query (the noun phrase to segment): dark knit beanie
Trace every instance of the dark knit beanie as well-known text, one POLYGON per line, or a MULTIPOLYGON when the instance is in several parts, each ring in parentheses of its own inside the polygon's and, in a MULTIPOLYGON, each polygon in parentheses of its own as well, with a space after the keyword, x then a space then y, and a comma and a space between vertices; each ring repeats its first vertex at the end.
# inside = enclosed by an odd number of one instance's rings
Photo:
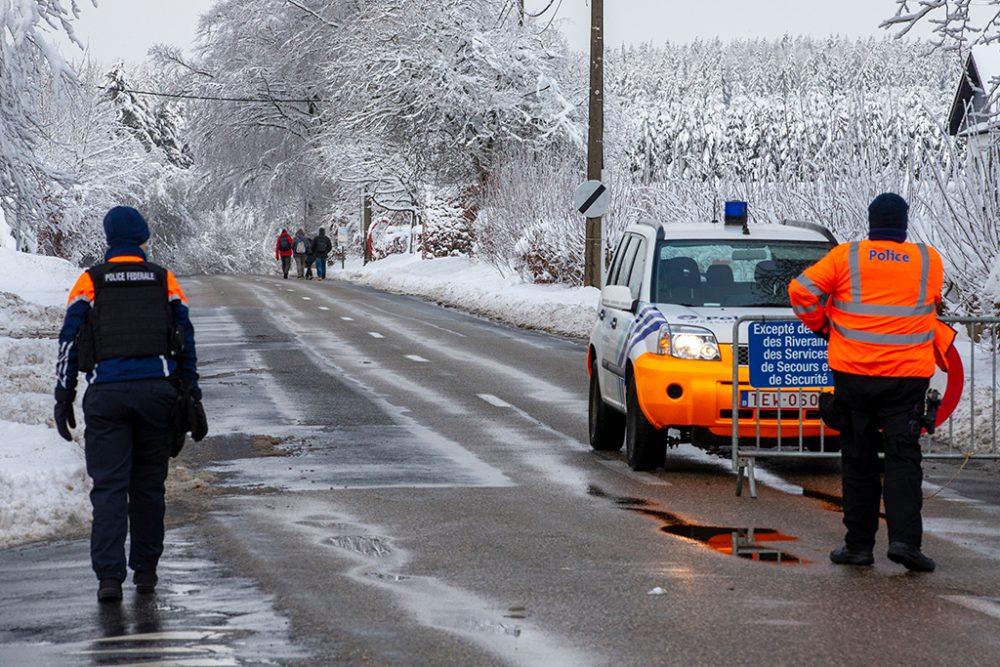
POLYGON ((868 214, 870 228, 869 233, 869 240, 889 240, 899 242, 905 242, 907 237, 908 217, 909 204, 900 196, 893 193, 884 193, 877 196, 869 205, 868 214))
POLYGON ((123 246, 138 246, 146 242, 150 237, 150 232, 147 222, 137 210, 131 207, 117 206, 108 211, 103 220, 103 224, 108 247, 123 246))

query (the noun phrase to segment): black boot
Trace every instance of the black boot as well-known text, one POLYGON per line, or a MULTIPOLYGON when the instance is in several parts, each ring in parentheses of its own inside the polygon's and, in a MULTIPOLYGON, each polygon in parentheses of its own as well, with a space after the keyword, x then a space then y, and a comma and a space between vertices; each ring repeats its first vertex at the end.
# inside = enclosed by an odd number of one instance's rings
POLYGON ((846 546, 841 546, 830 553, 830 560, 834 563, 840 565, 871 566, 874 562, 873 553, 869 551, 868 552, 860 551, 852 551, 846 546))
POLYGON ((122 593, 122 582, 117 579, 101 579, 99 585, 97 596, 99 602, 121 600, 123 596, 122 593))
POLYGON ((894 562, 902 565, 909 570, 919 572, 931 572, 935 570, 936 565, 934 561, 922 553, 919 547, 899 542, 890 542, 887 555, 890 560, 894 562))
POLYGON ((133 577, 133 581, 136 587, 136 592, 140 594, 151 594, 155 592, 155 588, 158 581, 157 575, 155 571, 135 571, 133 577))

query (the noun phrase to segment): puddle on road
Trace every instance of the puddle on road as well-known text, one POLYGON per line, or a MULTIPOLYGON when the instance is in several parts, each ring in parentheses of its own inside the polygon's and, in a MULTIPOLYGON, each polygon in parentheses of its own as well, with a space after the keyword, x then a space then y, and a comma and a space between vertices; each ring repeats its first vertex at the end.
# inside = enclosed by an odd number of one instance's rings
POLYGON ((790 553, 774 547, 772 543, 793 542, 798 538, 781 533, 775 529, 751 527, 746 528, 700 525, 687 521, 675 514, 655 508, 653 503, 637 498, 614 496, 591 484, 586 491, 589 495, 609 500, 621 508, 656 519, 662 524, 660 530, 667 534, 697 542, 719 553, 755 561, 793 565, 811 563, 790 553))
POLYGON ((0 553, 0 665, 55 665, 74 667, 93 665, 166 665, 205 667, 299 664, 308 661, 309 653, 292 638, 290 621, 275 609, 272 596, 260 590, 254 581, 231 572, 226 566, 207 557, 202 535, 188 526, 167 532, 166 558, 160 564, 160 582, 154 595, 137 595, 128 581, 121 603, 101 604, 95 602, 86 541, 61 542, 17 548, 0 553))

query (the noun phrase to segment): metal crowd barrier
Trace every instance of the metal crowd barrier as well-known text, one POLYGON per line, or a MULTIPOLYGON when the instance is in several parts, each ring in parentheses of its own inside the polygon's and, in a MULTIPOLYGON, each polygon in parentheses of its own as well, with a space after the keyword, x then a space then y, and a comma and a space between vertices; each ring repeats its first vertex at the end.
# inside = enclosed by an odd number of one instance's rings
MULTIPOLYGON (((925 433, 921 436, 923 458, 927 459, 1000 460, 1000 443, 998 439, 998 364, 1000 332, 1000 317, 942 317, 942 321, 969 334, 968 341, 956 340, 964 367, 965 381, 958 404, 945 422, 937 427, 933 436, 925 433)), ((756 425, 756 438, 739 437, 740 411, 747 412, 740 404, 740 391, 756 392, 759 396, 754 405, 760 405, 759 394, 775 390, 755 388, 739 381, 739 372, 750 355, 741 353, 740 333, 741 325, 751 322, 788 322, 790 318, 779 316, 745 316, 738 319, 733 328, 733 358, 741 360, 733 366, 732 429, 731 449, 733 469, 737 476, 736 495, 741 496, 744 482, 748 484, 750 496, 756 498, 755 460, 763 458, 840 458, 839 442, 835 436, 828 436, 828 430, 820 421, 819 436, 807 440, 803 435, 803 423, 807 416, 813 417, 815 408, 807 404, 805 388, 781 389, 776 391, 798 394, 797 408, 782 408, 780 401, 776 413, 777 441, 765 443, 761 436, 761 408, 752 408, 753 418, 756 425), (797 417, 786 420, 783 414, 790 411, 797 417)))

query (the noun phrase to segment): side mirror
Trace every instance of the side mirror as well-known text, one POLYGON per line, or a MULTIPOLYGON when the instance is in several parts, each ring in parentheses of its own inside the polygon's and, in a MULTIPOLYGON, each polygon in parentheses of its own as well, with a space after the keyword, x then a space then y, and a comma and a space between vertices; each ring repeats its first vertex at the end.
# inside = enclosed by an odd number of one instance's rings
POLYGON ((621 285, 609 285, 604 287, 601 293, 601 302, 604 307, 617 310, 626 311, 631 311, 633 307, 634 301, 629 287, 621 285))

